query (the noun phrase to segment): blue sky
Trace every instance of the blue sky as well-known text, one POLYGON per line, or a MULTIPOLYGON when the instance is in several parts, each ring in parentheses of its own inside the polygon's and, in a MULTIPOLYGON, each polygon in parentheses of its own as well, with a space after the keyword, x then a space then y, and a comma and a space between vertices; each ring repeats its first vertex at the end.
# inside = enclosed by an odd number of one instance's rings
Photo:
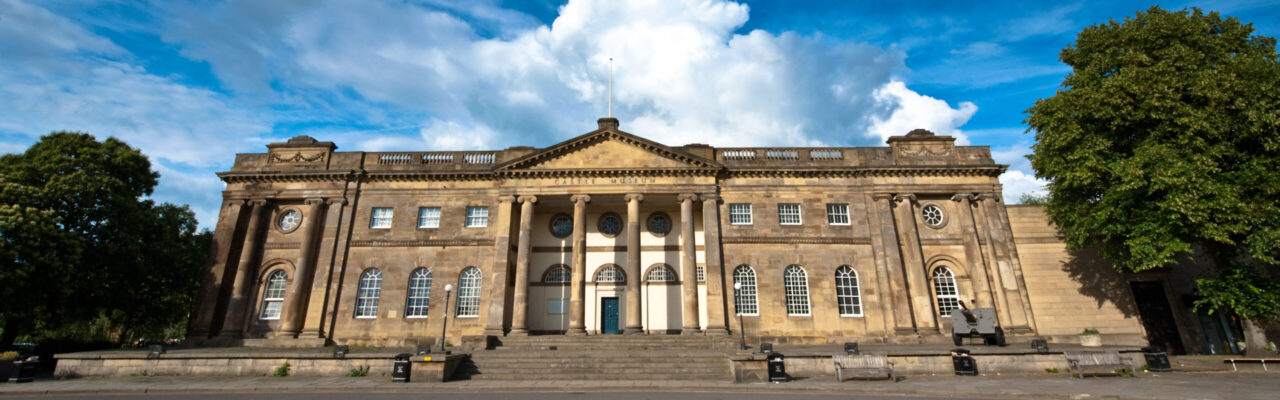
MULTIPOLYGON (((162 176, 156 200, 192 205, 203 227, 212 228, 223 187, 213 172, 228 170, 236 152, 263 152, 265 144, 302 134, 338 143, 340 151, 499 149, 516 145, 546 146, 594 129, 594 119, 606 114, 608 58, 615 58, 614 112, 623 129, 672 146, 696 142, 722 146, 875 146, 917 127, 957 137, 961 143, 990 146, 997 161, 1012 166, 1001 178, 1007 200, 1042 188, 1024 157, 1034 140, 1021 121, 1036 99, 1051 96, 1069 70, 1056 57, 1083 27, 1129 16, 1152 5, 1145 2, 1039 2, 731 1, 710 0, 526 2, 427 0, 373 1, 178 1, 0 0, 0 152, 20 152, 49 131, 74 130, 121 138, 146 153, 162 176)), ((1159 2, 1166 9, 1200 7, 1253 23, 1259 34, 1280 37, 1280 5, 1268 1, 1159 2)))

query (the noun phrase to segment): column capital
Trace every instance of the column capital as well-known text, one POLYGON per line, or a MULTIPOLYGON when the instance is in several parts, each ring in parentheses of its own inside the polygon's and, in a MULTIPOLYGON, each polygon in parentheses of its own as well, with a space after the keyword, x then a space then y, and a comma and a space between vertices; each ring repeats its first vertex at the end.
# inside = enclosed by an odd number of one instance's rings
POLYGON ((717 201, 721 199, 721 198, 718 194, 714 193, 703 193, 705 194, 700 194, 699 197, 704 201, 717 201))
POLYGON ((677 196, 677 200, 681 202, 690 201, 696 201, 699 197, 695 194, 680 194, 677 196))
POLYGON ((975 200, 976 196, 971 193, 957 193, 952 196, 951 199, 953 201, 959 202, 967 200, 970 201, 975 200))
POLYGON ((498 196, 497 201, 500 203, 512 203, 516 201, 516 197, 511 195, 506 195, 502 196, 498 196))
POLYGON ((894 196, 893 194, 889 193, 874 193, 872 196, 874 200, 892 200, 894 196))
POLYGON ((589 203, 591 200, 591 196, 586 194, 581 194, 577 195, 572 195, 569 199, 574 203, 589 203))
POLYGON ((335 197, 333 198, 328 198, 327 201, 330 204, 332 204, 347 205, 348 203, 347 199, 342 197, 335 197))
POLYGON ((624 196, 624 200, 629 202, 631 201, 642 202, 644 198, 644 194, 628 194, 624 196))
POLYGON ((892 198, 896 202, 909 201, 913 203, 916 202, 916 198, 915 194, 897 194, 892 198))
POLYGON ((244 206, 250 202, 246 199, 226 199, 223 203, 224 206, 244 206))
POLYGON ((247 200, 249 204, 254 206, 261 207, 266 205, 270 202, 266 199, 262 198, 254 198, 254 199, 247 200))
POLYGON ((974 196, 974 200, 991 200, 996 202, 1000 202, 1000 197, 992 193, 980 193, 974 196))
POLYGON ((324 204, 325 203, 325 199, 317 197, 312 197, 314 198, 307 198, 304 202, 304 204, 313 206, 318 205, 324 204))
POLYGON ((522 203, 536 203, 538 200, 536 196, 518 196, 518 201, 522 203))

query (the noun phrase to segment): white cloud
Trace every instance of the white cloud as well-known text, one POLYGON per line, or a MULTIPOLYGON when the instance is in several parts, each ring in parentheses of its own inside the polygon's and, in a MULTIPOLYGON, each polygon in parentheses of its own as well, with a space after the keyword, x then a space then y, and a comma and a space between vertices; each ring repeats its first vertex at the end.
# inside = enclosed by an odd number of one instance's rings
POLYGON ((1025 157, 1032 153, 1029 142, 1022 142, 1009 146, 993 148, 991 152, 994 160, 998 163, 1010 165, 1009 169, 998 178, 1003 186, 1003 196, 1006 202, 1016 205, 1023 194, 1041 195, 1045 194, 1045 187, 1047 181, 1035 177, 1034 171, 1031 167, 1030 161, 1025 157))
POLYGON ((968 141, 967 136, 957 128, 964 125, 977 110, 977 106, 970 102, 961 102, 958 108, 953 108, 944 101, 917 93, 908 89, 901 81, 893 81, 875 91, 874 96, 878 104, 893 110, 889 117, 871 116, 873 123, 866 135, 886 140, 892 136, 904 135, 910 131, 919 128, 930 130, 936 134, 954 136, 958 145, 966 145, 968 141))
MULTIPOLYGON (((563 6, 552 24, 486 38, 473 25, 451 14, 412 4, 338 1, 266 5, 253 1, 234 1, 215 7, 174 7, 165 21, 182 21, 160 31, 164 39, 181 45, 185 55, 208 61, 217 76, 239 92, 277 87, 287 98, 300 91, 352 91, 363 101, 380 103, 419 117, 397 123, 442 120, 467 128, 448 131, 471 135, 478 128, 492 133, 485 144, 542 146, 594 129, 594 119, 606 115, 608 59, 615 58, 614 113, 624 129, 672 145, 698 142, 721 145, 881 144, 865 138, 874 118, 911 123, 935 108, 912 92, 904 86, 891 87, 891 77, 904 70, 902 52, 863 44, 825 44, 815 37, 757 31, 734 34, 748 19, 747 5, 715 0, 613 2, 599 0, 574 0, 563 6), (874 98, 876 90, 892 90, 893 97, 874 98), (892 119, 883 115, 896 108, 901 115, 892 119)), ((474 136, 435 136, 426 145, 477 145, 474 136)), ((944 133, 954 131, 966 118, 926 126, 944 133)), ((404 142, 400 139, 366 140, 375 147, 404 142)), ((508 18, 482 8, 469 14, 508 18)), ((958 113, 971 113, 963 104, 958 113)))

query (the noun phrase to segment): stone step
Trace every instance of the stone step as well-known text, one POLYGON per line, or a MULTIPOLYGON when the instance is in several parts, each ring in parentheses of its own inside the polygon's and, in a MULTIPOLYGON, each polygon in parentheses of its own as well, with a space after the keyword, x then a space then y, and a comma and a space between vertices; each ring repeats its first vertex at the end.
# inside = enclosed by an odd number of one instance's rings
POLYGON ((658 381, 722 381, 730 378, 728 373, 718 374, 664 374, 604 373, 579 374, 575 373, 527 373, 514 372, 510 374, 476 374, 463 379, 486 381, 515 380, 534 381, 577 380, 604 381, 624 381, 635 380, 658 381))
POLYGON ((724 354, 688 355, 644 355, 630 356, 615 354, 584 354, 528 353, 514 353, 509 355, 505 354, 473 354, 472 358, 478 362, 502 362, 506 363, 527 361, 534 362, 556 362, 589 360, 634 363, 647 363, 677 360, 684 362, 720 362, 728 360, 724 354))

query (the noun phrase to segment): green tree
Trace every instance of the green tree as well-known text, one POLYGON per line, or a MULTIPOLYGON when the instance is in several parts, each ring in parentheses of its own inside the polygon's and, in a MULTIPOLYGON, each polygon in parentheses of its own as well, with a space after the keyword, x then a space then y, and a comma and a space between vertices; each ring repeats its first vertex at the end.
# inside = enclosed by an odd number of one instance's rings
POLYGON ((1074 248, 1095 246, 1124 273, 1179 265, 1200 256, 1214 265, 1214 273, 1201 279, 1197 292, 1204 298, 1197 306, 1230 311, 1246 318, 1250 354, 1266 342, 1253 320, 1275 320, 1280 298, 1262 293, 1277 287, 1274 278, 1263 270, 1276 265, 1280 247, 1280 158, 1280 72, 1275 39, 1254 34, 1253 25, 1197 9, 1170 12, 1154 6, 1120 22, 1113 21, 1085 28, 1059 58, 1073 69, 1054 96, 1036 102, 1025 121, 1038 139, 1029 158, 1038 176, 1048 180, 1048 214, 1074 248))
POLYGON ((5 300, 5 308, 0 314, 0 346, 6 347, 12 343, 19 332, 30 332, 40 318, 55 317, 56 310, 49 307, 67 293, 66 281, 70 271, 79 260, 79 244, 74 236, 59 229, 57 215, 52 211, 22 205, 24 198, 29 199, 33 194, 28 188, 5 181, 4 177, 0 176, 0 262, 0 296, 5 300))
MULTIPOLYGON (((55 336, 87 331, 84 327, 99 324, 105 316, 111 331, 120 333, 120 341, 146 335, 153 336, 186 318, 205 258, 209 233, 197 233, 195 216, 186 206, 158 205, 148 199, 160 175, 150 170, 150 161, 139 151, 112 137, 102 142, 85 133, 56 132, 46 136, 22 154, 0 156, 0 173, 6 184, 5 206, 38 211, 44 219, 27 224, 41 224, 43 233, 55 229, 73 240, 66 248, 79 250, 80 260, 58 270, 62 279, 5 281, 9 285, 56 294, 44 306, 49 312, 32 323, 20 327, 24 332, 55 336)), ((21 238, 14 230, 2 230, 5 241, 21 238)), ((12 312, 8 308, 0 311, 7 320, 12 312)), ((9 339, 14 332, 6 329, 4 336, 9 339)))

